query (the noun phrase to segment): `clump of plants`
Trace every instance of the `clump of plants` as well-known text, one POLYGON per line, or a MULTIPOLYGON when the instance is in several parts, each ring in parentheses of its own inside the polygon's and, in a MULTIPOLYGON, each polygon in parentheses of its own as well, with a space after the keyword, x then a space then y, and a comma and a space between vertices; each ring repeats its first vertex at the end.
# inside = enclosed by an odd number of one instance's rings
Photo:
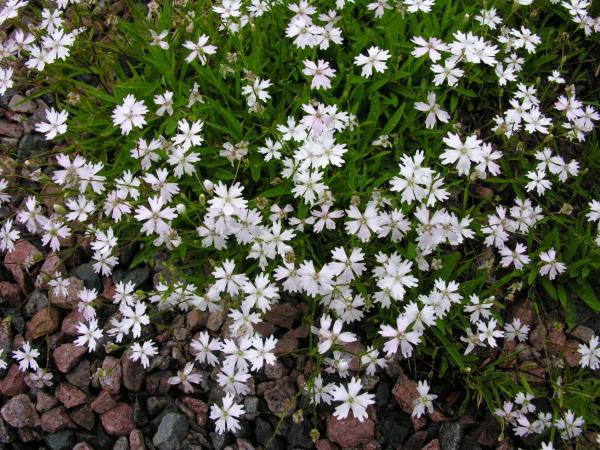
MULTIPOLYGON (((236 431, 252 374, 277 361, 278 336, 259 334, 257 327, 275 304, 291 298, 304 305, 304 323, 311 327, 306 347, 293 350, 306 357, 312 368, 302 394, 315 409, 330 410, 336 418, 365 420, 376 398, 364 380, 400 363, 419 382, 414 417, 433 412, 438 396, 430 390, 431 381, 447 377, 460 390, 464 406, 475 403, 492 411, 508 432, 533 439, 543 450, 573 445, 590 449, 599 430, 597 370, 600 366, 599 337, 578 344, 576 366, 565 365, 561 353, 541 355, 546 382, 532 384, 527 365, 504 365, 530 337, 533 324, 509 313, 515 303, 526 300, 537 321, 545 318, 547 304, 559 305, 563 329, 577 326, 577 308, 596 315, 600 310, 595 274, 600 268, 600 171, 597 134, 599 19, 587 0, 498 0, 308 1, 126 2, 101 6, 92 1, 32 2, 9 0, 0 12, 3 36, 0 64, 0 94, 19 84, 31 87, 31 98, 51 95, 54 102, 36 128, 54 147, 16 159, 18 177, 7 173, 0 181, 0 202, 16 206, 0 230, 0 250, 10 253, 19 239, 31 240, 66 258, 75 240, 90 251, 94 271, 106 278, 122 267, 120 249, 136 249, 128 268, 149 264, 159 273, 151 290, 141 290, 131 281, 117 282, 112 300, 119 310, 103 321, 106 304, 96 289, 80 289, 78 308, 84 314, 75 343, 93 352, 101 345, 116 355, 124 354, 148 368, 158 351, 156 337, 176 311, 221 311, 228 319, 223 335, 202 330, 189 343, 192 357, 169 382, 189 392, 203 380, 196 368, 216 367, 225 398, 209 406, 214 429, 221 433, 236 431)), ((27 342, 9 357, 38 380, 49 376, 36 347, 27 342)), ((48 279, 53 296, 68 296, 68 274, 54 273, 48 279)))

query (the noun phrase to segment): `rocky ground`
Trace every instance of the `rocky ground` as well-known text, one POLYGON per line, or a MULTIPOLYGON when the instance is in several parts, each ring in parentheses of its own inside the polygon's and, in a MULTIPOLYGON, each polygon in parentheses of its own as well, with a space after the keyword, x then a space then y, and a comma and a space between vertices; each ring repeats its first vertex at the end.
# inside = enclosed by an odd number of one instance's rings
MULTIPOLYGON (((317 415, 301 394, 310 367, 300 350, 306 347, 310 324, 304 322, 305 305, 291 298, 273 307, 258 328, 264 336, 273 333, 280 339, 277 346, 278 362, 256 375, 244 403, 245 412, 239 433, 218 435, 208 419, 209 406, 223 395, 215 381, 216 373, 204 371, 204 381, 189 394, 166 382, 191 358, 189 339, 205 328, 215 335, 226 332, 227 322, 223 314, 194 311, 166 317, 164 329, 156 329, 153 337, 160 345, 160 352, 147 371, 120 352, 109 353, 101 345, 93 355, 73 344, 81 314, 77 312, 77 293, 83 286, 98 289, 106 305, 99 309, 104 324, 117 308, 111 302, 115 282, 132 280, 137 288, 149 290, 160 275, 160 267, 141 266, 133 270, 115 270, 112 278, 100 277, 94 273, 89 262, 91 253, 84 239, 73 240, 61 256, 46 252, 34 239, 18 241, 15 252, 5 256, 0 268, 0 346, 8 356, 27 339, 41 351, 40 364, 53 374, 52 386, 38 387, 12 362, 0 374, 0 448, 65 450, 186 449, 330 449, 345 448, 425 450, 510 449, 517 445, 509 437, 503 438, 498 422, 490 414, 474 410, 468 413, 457 414, 462 399, 450 382, 433 383, 433 392, 439 396, 435 412, 422 419, 411 419, 412 401, 416 395, 416 383, 396 364, 369 380, 378 406, 370 410, 370 419, 362 423, 352 419, 338 420, 325 408, 317 415), (57 272, 70 276, 70 290, 66 297, 53 296, 48 290, 47 277, 57 272)), ((568 336, 557 322, 537 323, 528 303, 515 301, 507 313, 532 326, 530 340, 511 364, 525 367, 530 382, 539 383, 546 380, 545 358, 559 354, 569 366, 577 366, 579 355, 576 350, 579 342, 587 342, 598 326, 593 321, 579 326, 568 336)), ((33 125, 39 120, 50 99, 22 102, 24 93, 10 91, 0 99, 0 142, 5 176, 15 170, 25 181, 14 181, 27 188, 27 167, 14 169, 16 160, 45 156, 49 149, 43 138, 33 132, 33 125)), ((0 217, 5 218, 19 207, 25 194, 18 194, 13 203, 2 207, 0 217)), ((136 251, 135 246, 121 250, 120 267, 128 267, 136 251)), ((348 350, 358 353, 362 348, 359 343, 348 350)), ((50 191, 47 199, 51 207, 53 199, 50 191)))

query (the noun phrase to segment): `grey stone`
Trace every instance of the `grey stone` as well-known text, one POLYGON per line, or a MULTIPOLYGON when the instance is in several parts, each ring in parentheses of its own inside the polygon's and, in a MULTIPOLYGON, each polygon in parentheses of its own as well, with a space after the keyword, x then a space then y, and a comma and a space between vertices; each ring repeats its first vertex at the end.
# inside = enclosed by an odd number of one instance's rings
POLYGON ((84 359, 71 371, 66 375, 67 380, 74 385, 82 390, 86 393, 89 393, 89 388, 91 372, 91 366, 90 361, 84 359))
POLYGON ((146 404, 148 412, 152 417, 158 414, 169 406, 174 405, 173 401, 170 397, 164 396, 160 396, 158 397, 150 397, 146 400, 146 404))
POLYGON ((24 159, 36 154, 44 151, 50 149, 50 143, 44 139, 42 135, 30 133, 25 133, 21 138, 17 146, 17 157, 20 159, 24 159))
POLYGON ((37 289, 36 289, 30 294, 29 298, 24 307, 25 317, 31 317, 43 308, 47 307, 48 303, 48 298, 45 293, 37 289))
POLYGON ((16 434, 12 428, 8 426, 8 425, 0 416, 0 443, 3 444, 7 444, 13 442, 16 438, 16 434))
POLYGON ((150 278, 151 272, 150 267, 144 266, 132 270, 128 272, 118 270, 113 273, 112 279, 116 283, 121 281, 125 283, 132 282, 136 288, 137 288, 150 278))
POLYGON ((102 426, 98 421, 95 427, 90 431, 86 431, 84 430, 77 433, 77 440, 86 442, 96 450, 111 450, 115 439, 110 438, 104 430, 102 426))
POLYGON ((408 415, 395 411, 391 411, 388 415, 387 413, 378 424, 378 434, 384 438, 386 443, 390 444, 390 447, 396 448, 401 446, 408 436, 412 427, 412 423, 408 415))
POLYGON ((134 416, 134 421, 135 425, 140 427, 144 425, 148 422, 148 415, 146 409, 145 404, 139 396, 136 396, 133 408, 134 416))
POLYGON ((244 398, 244 409, 245 413, 241 417, 248 420, 254 420, 257 416, 258 409, 259 403, 259 398, 255 396, 248 396, 244 398))
POLYGON ((76 267, 71 271, 71 275, 76 277, 83 281, 86 288, 91 289, 95 289, 98 291, 100 291, 102 287, 100 279, 98 275, 94 272, 92 262, 82 264, 76 267))
POLYGON ((129 446, 128 437, 124 436, 121 436, 116 442, 112 450, 129 450, 129 446))
POLYGON ((50 450, 71 450, 74 446, 76 442, 73 431, 69 430, 64 430, 62 431, 46 435, 45 440, 46 444, 50 450))
POLYGON ((167 413, 162 419, 156 433, 153 438, 153 444, 160 450, 177 450, 180 446, 180 442, 184 440, 188 433, 189 427, 187 419, 183 414, 177 413, 167 413))
POLYGON ((227 433, 220 434, 220 433, 215 432, 211 432, 209 436, 210 441, 212 445, 212 448, 216 450, 223 450, 227 444, 228 443, 227 439, 228 437, 227 433))
POLYGON ((315 447, 310 436, 310 426, 306 420, 300 423, 293 423, 290 428, 287 434, 287 440, 289 448, 305 448, 307 449, 315 447))
POLYGON ((10 110, 15 112, 22 113, 31 114, 35 112, 37 107, 34 101, 28 100, 23 96, 19 94, 15 94, 10 100, 8 106, 10 110))
POLYGON ((441 425, 440 429, 439 438, 441 445, 442 450, 459 450, 462 439, 463 433, 463 428, 461 424, 454 422, 446 422, 441 425))
POLYGON ((255 422, 255 441, 260 444, 266 447, 269 441, 273 436, 273 429, 270 423, 266 420, 259 418, 257 418, 255 422))

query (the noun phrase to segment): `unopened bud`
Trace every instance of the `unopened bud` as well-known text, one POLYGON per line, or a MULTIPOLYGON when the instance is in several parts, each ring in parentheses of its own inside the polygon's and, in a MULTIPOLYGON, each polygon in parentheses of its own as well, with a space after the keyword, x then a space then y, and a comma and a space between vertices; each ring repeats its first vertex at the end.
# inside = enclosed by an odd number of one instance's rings
POLYGON ((257 208, 261 209, 261 210, 265 208, 267 206, 268 202, 266 198, 262 196, 258 196, 256 199, 256 204, 257 208))
POLYGON ((205 181, 204 179, 203 185, 204 189, 211 195, 214 189, 214 185, 211 180, 206 179, 205 181))
POLYGON ((559 214, 571 215, 573 212, 573 207, 572 205, 568 203, 564 203, 559 211, 559 214))
POLYGON ((183 214, 186 210, 186 206, 183 204, 178 204, 176 205, 176 209, 178 213, 179 214, 183 214))
POLYGON ((319 440, 320 436, 318 429, 314 428, 315 429, 311 429, 310 434, 311 440, 315 443, 319 440))

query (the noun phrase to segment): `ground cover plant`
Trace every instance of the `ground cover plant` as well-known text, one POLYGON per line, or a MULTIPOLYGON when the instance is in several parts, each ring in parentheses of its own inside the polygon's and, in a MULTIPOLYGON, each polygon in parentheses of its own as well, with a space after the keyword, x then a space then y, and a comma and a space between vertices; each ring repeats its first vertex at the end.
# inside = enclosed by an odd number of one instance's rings
MULTIPOLYGON (((47 107, 34 118, 34 130, 44 136, 33 145, 3 145, 0 250, 5 254, 3 284, 17 287, 3 312, 4 325, 18 332, 2 349, 0 368, 16 367, 33 390, 50 390, 61 373, 55 347, 66 344, 151 371, 170 369, 165 388, 207 403, 201 428, 226 439, 239 437, 258 378, 280 366, 287 366, 286 387, 269 380, 279 401, 266 401, 280 422, 306 423, 315 446, 326 438, 344 447, 399 448, 403 444, 377 440, 371 430, 349 442, 334 434, 343 425, 377 424, 379 380, 393 379, 394 408, 410 416, 413 432, 475 412, 494 417, 485 427, 502 430, 488 446, 515 445, 524 448, 595 448, 600 444, 599 372, 600 158, 597 134, 600 60, 600 15, 592 1, 517 0, 277 1, 39 2, 10 0, 1 8, 0 94, 12 97, 16 88, 27 92, 15 106, 43 99, 47 107), (38 288, 50 292, 40 329, 20 333, 13 322, 29 298, 32 275, 38 288), (71 311, 78 317, 72 337, 50 330, 49 318, 71 311), (162 367, 163 345, 175 335, 179 353, 162 367), (83 260, 102 286, 68 270, 83 260), (178 329, 196 313, 206 320, 178 339, 178 329), (140 269, 152 271, 151 279, 137 280, 140 269)), ((117 369, 102 364, 93 374, 104 390, 117 369)))

